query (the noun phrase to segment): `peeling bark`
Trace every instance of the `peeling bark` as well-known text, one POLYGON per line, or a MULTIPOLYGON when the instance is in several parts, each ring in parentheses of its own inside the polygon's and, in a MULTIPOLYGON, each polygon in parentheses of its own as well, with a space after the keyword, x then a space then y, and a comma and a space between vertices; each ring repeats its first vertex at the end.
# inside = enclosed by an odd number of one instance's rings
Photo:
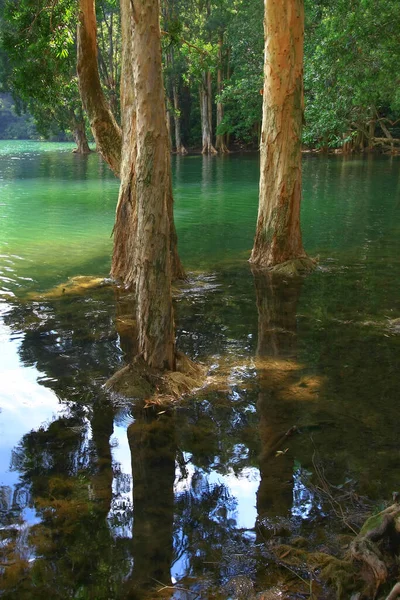
POLYGON ((134 263, 139 349, 147 365, 159 369, 175 370, 175 344, 171 286, 170 231, 169 211, 171 185, 169 148, 165 106, 164 87, 162 76, 159 13, 159 0, 131 0, 135 24, 132 45, 133 73, 136 113, 136 165, 131 194, 134 198, 135 211, 134 215, 137 231, 134 263))
POLYGON ((77 67, 79 86, 82 102, 88 116, 91 128, 99 151, 114 173, 119 177, 122 141, 121 131, 111 111, 102 89, 99 76, 97 57, 97 32, 94 0, 79 0, 79 19, 77 41, 77 67))
MULTIPOLYGON (((80 21, 78 29, 78 66, 79 84, 82 101, 89 118, 98 149, 117 177, 121 177, 121 183, 114 227, 114 249, 112 261, 111 274, 115 279, 121 281, 125 287, 133 287, 135 278, 135 250, 136 228, 134 216, 135 201, 131 192, 135 166, 136 144, 136 135, 133 79, 132 68, 132 39, 133 23, 131 12, 127 12, 126 2, 121 1, 121 12, 125 11, 127 18, 121 18, 122 36, 125 40, 122 50, 123 73, 121 79, 121 94, 122 132, 115 120, 101 88, 97 62, 97 42, 94 0, 80 0, 80 21)), ((173 216, 172 186, 168 197, 169 199, 170 228, 172 275, 174 279, 185 279, 185 273, 178 254, 177 245, 177 236, 173 216)))
POLYGON ((254 244, 250 261, 259 267, 271 268, 278 264, 306 257, 302 242, 300 225, 301 177, 301 143, 303 112, 303 61, 304 9, 303 0, 288 0, 283 3, 272 0, 265 0, 264 28, 265 34, 264 90, 263 97, 263 120, 261 142, 261 169, 258 219, 254 244))

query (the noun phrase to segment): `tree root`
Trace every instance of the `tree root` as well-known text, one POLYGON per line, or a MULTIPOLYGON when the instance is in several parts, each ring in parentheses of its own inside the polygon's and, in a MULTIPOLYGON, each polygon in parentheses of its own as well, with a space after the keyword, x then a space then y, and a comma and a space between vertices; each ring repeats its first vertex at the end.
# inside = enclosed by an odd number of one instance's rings
POLYGON ((299 276, 304 275, 311 272, 315 269, 318 261, 307 256, 303 257, 294 259, 276 265, 269 269, 271 272, 288 276, 299 276))
MULTIPOLYGON (((379 587, 387 582, 388 576, 395 563, 394 558, 400 548, 400 504, 395 503, 380 513, 367 519, 360 532, 351 542, 347 553, 342 559, 323 552, 315 552, 293 545, 283 545, 273 546, 272 550, 275 556, 277 565, 289 569, 309 570, 311 580, 313 572, 317 571, 319 580, 336 589, 336 600, 348 600, 355 592, 358 599, 371 600, 376 597, 379 587)), ((386 600, 394 600, 400 596, 400 583, 396 583, 386 600)))
POLYGON ((137 356, 132 362, 115 373, 105 384, 105 388, 128 399, 136 399, 145 400, 146 404, 164 404, 169 401, 174 402, 179 398, 190 393, 204 384, 207 370, 201 365, 196 364, 182 353, 176 352, 176 359, 177 370, 160 372, 154 369, 149 368, 141 357, 137 356))

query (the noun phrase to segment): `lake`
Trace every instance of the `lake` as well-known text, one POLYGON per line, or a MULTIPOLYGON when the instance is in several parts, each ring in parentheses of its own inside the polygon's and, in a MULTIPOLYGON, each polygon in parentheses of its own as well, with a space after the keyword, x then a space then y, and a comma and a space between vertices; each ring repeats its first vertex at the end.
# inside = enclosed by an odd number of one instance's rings
POLYGON ((0 473, 1 593, 4 598, 101 599, 148 598, 235 598, 235 585, 248 586, 247 596, 274 586, 286 598, 297 597, 299 581, 283 580, 270 540, 300 539, 314 549, 328 547, 357 524, 357 498, 372 506, 388 500, 398 487, 399 444, 398 403, 400 384, 400 157, 303 156, 302 238, 308 254, 319 258, 317 271, 305 278, 292 280, 251 271, 248 262, 256 223, 258 196, 258 156, 247 154, 218 157, 172 157, 178 248, 189 278, 174 289, 178 349, 207 366, 210 384, 172 408, 148 408, 108 393, 103 385, 133 354, 131 300, 105 285, 70 295, 66 281, 75 276, 108 277, 118 182, 97 155, 77 156, 68 144, 0 141, 0 473), (61 284, 68 293, 53 292, 61 284))

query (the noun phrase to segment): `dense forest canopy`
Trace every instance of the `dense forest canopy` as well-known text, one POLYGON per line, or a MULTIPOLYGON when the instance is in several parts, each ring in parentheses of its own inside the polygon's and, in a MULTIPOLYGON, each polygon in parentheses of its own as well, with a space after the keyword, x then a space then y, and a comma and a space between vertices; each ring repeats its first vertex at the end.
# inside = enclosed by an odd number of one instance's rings
MULTIPOLYGON (((223 152, 227 149, 258 148, 261 128, 263 73, 263 2, 259 0, 246 1, 208 0, 163 0, 161 7, 163 63, 167 116, 173 149, 182 154, 188 149, 201 149, 206 153, 223 152)), ((305 119, 302 142, 306 147, 326 150, 336 148, 357 151, 374 148, 393 151, 397 147, 399 134, 400 102, 397 69, 400 51, 397 36, 400 26, 400 4, 395 0, 322 0, 317 2, 305 0, 305 119)), ((43 0, 34 4, 28 0, 2 0, 1 14, 0 87, 14 98, 14 112, 32 114, 39 134, 46 137, 71 135, 81 144, 85 127, 76 74, 76 30, 78 7, 76 1, 64 0, 50 4, 43 0)), ((119 2, 101 0, 96 5, 98 36, 98 62, 102 87, 115 116, 120 119, 121 35, 119 2)), ((11 109, 2 102, 0 137, 21 137, 21 127, 27 138, 38 135, 28 121, 9 129, 5 112, 11 109)), ((90 135, 87 121, 86 133, 90 135)))

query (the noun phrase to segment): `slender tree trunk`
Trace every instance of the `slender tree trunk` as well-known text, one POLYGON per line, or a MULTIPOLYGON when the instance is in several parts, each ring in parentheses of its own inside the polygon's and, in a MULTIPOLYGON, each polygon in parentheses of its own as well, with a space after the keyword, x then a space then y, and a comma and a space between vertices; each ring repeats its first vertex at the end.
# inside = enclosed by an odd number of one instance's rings
POLYGON ((82 114, 80 119, 75 116, 74 115, 72 127, 73 131, 73 135, 77 148, 73 151, 78 154, 89 154, 91 151, 88 142, 86 134, 85 122, 82 114))
MULTIPOLYGON (((121 19, 122 35, 126 41, 122 53, 125 69, 121 79, 121 107, 123 135, 112 114, 101 88, 97 62, 96 27, 94 0, 80 0, 80 22, 78 28, 78 71, 80 92, 85 109, 88 115, 98 149, 115 174, 121 178, 121 184, 114 228, 114 248, 111 273, 114 278, 122 282, 125 287, 133 287, 135 279, 135 257, 136 223, 134 218, 135 204, 131 192, 136 160, 136 110, 135 106, 132 65, 132 34, 133 20, 130 7, 128 13, 125 0, 120 0, 128 17, 121 19), (123 160, 121 163, 121 153, 123 145, 123 160)), ((177 236, 173 216, 172 191, 171 187, 168 210, 170 226, 171 262, 172 275, 174 279, 183 279, 185 275, 177 250, 177 236)))
POLYGON ((261 169, 258 219, 254 244, 250 261, 260 267, 270 268, 288 261, 307 258, 302 243, 300 224, 301 180, 301 143, 303 112, 303 59, 304 13, 303 0, 288 0, 284 2, 265 0, 265 14, 264 18, 265 38, 264 86, 263 101, 263 120, 261 142, 261 169))
POLYGON ((202 127, 202 154, 218 154, 212 143, 212 125, 210 115, 210 108, 209 85, 211 80, 208 72, 204 72, 199 90, 200 102, 201 123, 202 127))
POLYGON ((178 86, 175 80, 173 80, 172 85, 174 112, 175 139, 176 150, 177 154, 184 155, 188 153, 182 142, 181 138, 180 117, 179 97, 178 90, 178 86))
POLYGON ((370 151, 373 149, 374 145, 375 130, 376 124, 375 118, 372 116, 370 122, 369 120, 368 129, 368 150, 370 151))
MULTIPOLYGON (((222 55, 223 39, 221 34, 218 41, 218 54, 219 64, 217 74, 217 92, 219 96, 222 92, 222 55)), ((216 148, 218 152, 224 153, 228 153, 229 151, 226 144, 226 135, 224 134, 217 133, 216 140, 216 148)), ((223 120, 224 112, 224 108, 222 103, 219 99, 217 105, 217 132, 223 120)))
POLYGON ((80 91, 82 102, 88 116, 91 127, 98 149, 115 174, 119 176, 121 156, 121 131, 114 118, 103 92, 100 82, 97 58, 97 30, 94 0, 79 0, 79 18, 77 42, 77 67, 80 91))
POLYGON ((131 0, 135 24, 132 47, 136 111, 136 157, 134 185, 131 190, 132 204, 136 205, 135 216, 137 230, 135 250, 135 281, 139 343, 139 351, 148 365, 157 369, 175 370, 175 342, 171 287, 170 230, 169 209, 171 185, 170 160, 161 59, 161 46, 159 16, 160 8, 158 0, 131 0))
POLYGON ((132 36, 133 22, 130 0, 121 0, 121 27, 122 47, 120 99, 121 105, 122 135, 122 159, 120 169, 121 182, 114 226, 114 246, 111 269, 111 274, 114 279, 121 281, 126 288, 134 288, 135 278, 135 262, 136 228, 137 224, 135 196, 133 195, 136 158, 136 109, 133 70, 132 66, 133 62, 132 36))

